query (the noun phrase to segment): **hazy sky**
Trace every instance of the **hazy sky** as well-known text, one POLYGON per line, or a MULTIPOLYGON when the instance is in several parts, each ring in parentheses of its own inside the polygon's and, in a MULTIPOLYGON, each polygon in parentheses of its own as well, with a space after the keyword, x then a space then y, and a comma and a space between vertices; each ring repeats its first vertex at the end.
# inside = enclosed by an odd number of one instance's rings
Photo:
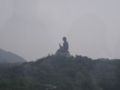
POLYGON ((120 0, 0 0, 0 48, 13 52, 20 55, 29 60, 34 60, 38 58, 40 58, 49 54, 54 54, 58 48, 58 44, 63 42, 62 41, 61 39, 63 36, 67 36, 70 46, 70 51, 73 55, 77 54, 78 55, 88 56, 92 58, 120 58, 120 0))

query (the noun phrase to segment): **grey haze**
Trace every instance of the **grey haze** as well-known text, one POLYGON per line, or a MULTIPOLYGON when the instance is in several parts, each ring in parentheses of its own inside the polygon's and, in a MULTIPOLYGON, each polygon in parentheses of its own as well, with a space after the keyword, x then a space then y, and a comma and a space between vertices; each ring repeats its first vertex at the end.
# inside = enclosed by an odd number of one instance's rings
POLYGON ((34 60, 41 57, 45 56, 49 54, 54 54, 55 52, 58 48, 58 44, 63 42, 61 40, 62 36, 66 36, 67 37, 70 45, 70 51, 73 55, 78 54, 91 57, 92 58, 120 58, 120 4, 120 0, 0 0, 0 48, 13 52, 20 55, 29 60, 34 60))

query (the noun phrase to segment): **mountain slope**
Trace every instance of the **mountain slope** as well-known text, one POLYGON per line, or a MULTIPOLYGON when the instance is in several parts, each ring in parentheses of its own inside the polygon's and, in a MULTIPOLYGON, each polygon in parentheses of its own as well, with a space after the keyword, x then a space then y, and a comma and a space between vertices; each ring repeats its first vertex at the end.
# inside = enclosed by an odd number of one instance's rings
POLYGON ((74 57, 70 56, 71 57, 52 55, 54 56, 49 56, 38 60, 34 62, 30 62, 17 65, 12 66, 14 67, 8 66, 6 68, 4 67, 0 67, 0 89, 3 90, 47 90, 120 90, 120 60, 111 60, 105 59, 93 60, 87 57, 79 56, 74 57))
POLYGON ((6 50, 0 49, 0 63, 20 63, 25 62, 27 61, 23 58, 13 53, 5 51, 6 50))

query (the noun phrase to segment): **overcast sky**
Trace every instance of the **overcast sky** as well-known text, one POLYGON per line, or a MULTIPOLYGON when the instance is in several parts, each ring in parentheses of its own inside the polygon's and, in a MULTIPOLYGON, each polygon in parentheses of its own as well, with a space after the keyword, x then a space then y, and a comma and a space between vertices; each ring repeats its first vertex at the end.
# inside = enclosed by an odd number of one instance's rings
POLYGON ((71 54, 75 55, 79 55, 88 56, 92 58, 120 58, 120 0, 0 0, 0 48, 13 52, 29 60, 34 60, 38 58, 40 58, 49 54, 54 54, 59 47, 58 44, 62 42, 61 37, 66 36, 67 37, 70 45, 70 50, 71 54))

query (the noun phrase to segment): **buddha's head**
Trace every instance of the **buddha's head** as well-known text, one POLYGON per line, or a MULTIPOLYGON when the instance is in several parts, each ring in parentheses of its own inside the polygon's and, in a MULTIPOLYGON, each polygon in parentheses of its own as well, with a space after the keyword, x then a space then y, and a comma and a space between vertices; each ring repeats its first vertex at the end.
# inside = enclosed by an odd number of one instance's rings
POLYGON ((63 37, 63 41, 67 41, 67 38, 65 37, 63 37))

